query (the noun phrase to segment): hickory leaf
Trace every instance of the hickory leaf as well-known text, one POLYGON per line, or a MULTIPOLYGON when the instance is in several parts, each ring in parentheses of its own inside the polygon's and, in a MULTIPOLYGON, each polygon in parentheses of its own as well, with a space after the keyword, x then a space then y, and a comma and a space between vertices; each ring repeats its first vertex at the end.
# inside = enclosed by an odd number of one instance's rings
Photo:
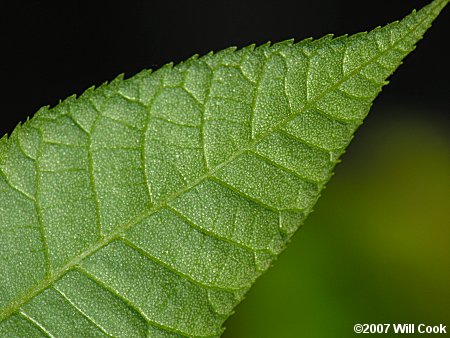
POLYGON ((288 41, 237 50, 233 48, 190 59, 175 66, 169 64, 154 72, 146 70, 126 80, 121 77, 96 89, 90 88, 78 98, 71 97, 53 108, 44 107, 31 119, 0 140, 0 337, 86 337, 97 336, 132 337, 208 337, 221 335, 223 323, 258 277, 267 269, 311 211, 339 159, 387 79, 426 31, 448 0, 436 0, 402 20, 366 33, 334 38, 330 35, 318 40, 288 41))

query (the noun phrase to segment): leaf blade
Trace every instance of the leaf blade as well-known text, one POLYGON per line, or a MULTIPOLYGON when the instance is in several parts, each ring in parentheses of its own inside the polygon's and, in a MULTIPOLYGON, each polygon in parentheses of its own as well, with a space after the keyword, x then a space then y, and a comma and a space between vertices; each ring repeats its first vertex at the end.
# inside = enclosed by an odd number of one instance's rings
MULTIPOLYGON (((53 109, 43 109, 32 120, 16 130, 2 146, 1 172, 2 210, 8 210, 4 191, 14 195, 15 203, 25 205, 16 208, 28 212, 33 224, 38 224, 39 234, 23 234, 11 242, 41 241, 44 247, 29 253, 36 274, 29 279, 41 281, 32 286, 22 285, 12 294, 7 288, 20 277, 7 277, 0 319, 4 320, 21 308, 34 310, 34 316, 44 323, 47 319, 38 310, 42 297, 50 297, 45 303, 55 304, 52 309, 57 313, 72 313, 65 303, 60 306, 60 295, 50 287, 57 281, 64 282, 75 269, 124 298, 146 322, 180 334, 197 336, 218 335, 223 321, 258 275, 266 269, 274 255, 282 250, 283 244, 311 210, 335 163, 364 117, 385 80, 399 64, 447 1, 436 1, 421 11, 396 24, 354 37, 278 44, 224 51, 182 64, 174 68, 167 66, 153 74, 143 73, 130 80, 117 79, 109 85, 82 95, 78 100, 70 99, 53 109), (229 210, 219 217, 194 196, 201 191, 216 197, 217 204, 226 205, 229 210), (182 239, 154 237, 156 242, 144 242, 139 236, 155 228, 168 235, 173 228, 182 239), (255 213, 261 219, 268 215, 268 226, 260 227, 250 221, 255 213), (190 193, 196 209, 188 210, 181 200, 190 193), (297 143, 293 153, 279 154, 288 142, 297 143), (162 214, 167 215, 146 228, 144 223, 162 214), (181 315, 176 309, 187 309, 189 304, 201 304, 181 315), (313 163, 320 149, 324 155, 321 163, 313 163), (170 293, 166 284, 175 285, 179 293, 170 293), (128 285, 137 285, 141 288, 138 296, 128 285), (234 270, 239 270, 241 277, 230 280, 234 270), (134 279, 145 271, 145 280, 134 279), (171 241, 176 241, 179 247, 170 248, 171 241), (154 298, 142 300, 145 294, 151 294, 154 298), (312 159, 305 166, 305 154, 312 159), (140 226, 145 230, 132 234, 140 226), (168 292, 166 299, 157 297, 168 292)), ((11 246, 5 245, 1 255, 6 257, 11 246)), ((22 220, 15 230, 28 222, 22 220)))

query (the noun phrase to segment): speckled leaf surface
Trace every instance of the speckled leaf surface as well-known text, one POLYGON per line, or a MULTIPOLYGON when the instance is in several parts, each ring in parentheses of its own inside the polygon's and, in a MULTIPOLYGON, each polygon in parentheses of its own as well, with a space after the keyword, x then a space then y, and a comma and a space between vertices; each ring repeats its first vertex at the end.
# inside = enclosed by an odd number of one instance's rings
POLYGON ((78 98, 71 97, 52 109, 43 108, 31 119, 0 140, 0 337, 80 337, 103 336, 126 337, 208 337, 221 335, 223 323, 259 275, 266 270, 310 212, 335 165, 387 79, 419 40, 448 0, 437 0, 418 12, 414 12, 403 20, 366 33, 332 39, 331 35, 318 40, 290 41, 237 50, 232 48, 199 58, 194 57, 176 66, 168 65, 152 73, 148 69, 127 80, 119 78, 96 89, 90 89, 78 98))

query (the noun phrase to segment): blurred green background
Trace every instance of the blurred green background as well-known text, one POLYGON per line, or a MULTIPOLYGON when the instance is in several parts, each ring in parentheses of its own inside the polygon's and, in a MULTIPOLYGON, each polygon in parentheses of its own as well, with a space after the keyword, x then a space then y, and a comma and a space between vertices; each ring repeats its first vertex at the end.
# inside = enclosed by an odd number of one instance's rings
POLYGON ((355 137, 313 212, 271 269, 259 279, 236 310, 236 314, 226 322, 225 338, 238 337, 254 338, 273 337, 348 337, 353 335, 353 325, 357 323, 406 323, 445 324, 450 332, 450 204, 450 166, 448 124, 438 118, 442 113, 402 105, 378 107, 376 102, 375 107, 355 137))

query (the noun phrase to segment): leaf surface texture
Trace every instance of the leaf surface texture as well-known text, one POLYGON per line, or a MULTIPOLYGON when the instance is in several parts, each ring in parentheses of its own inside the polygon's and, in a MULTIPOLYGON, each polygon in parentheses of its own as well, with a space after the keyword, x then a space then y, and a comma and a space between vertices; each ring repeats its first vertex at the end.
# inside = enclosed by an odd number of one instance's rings
POLYGON ((223 323, 258 276, 267 269, 311 211, 338 160, 387 79, 400 64, 448 1, 436 0, 418 12, 414 12, 402 21, 349 37, 309 39, 296 43, 289 41, 237 50, 233 48, 190 59, 176 66, 168 65, 152 73, 146 70, 129 79, 119 78, 96 89, 89 89, 78 98, 71 97, 54 108, 43 108, 31 119, 0 140, 0 336, 52 337, 99 336, 130 337, 209 337, 221 335, 223 323))

